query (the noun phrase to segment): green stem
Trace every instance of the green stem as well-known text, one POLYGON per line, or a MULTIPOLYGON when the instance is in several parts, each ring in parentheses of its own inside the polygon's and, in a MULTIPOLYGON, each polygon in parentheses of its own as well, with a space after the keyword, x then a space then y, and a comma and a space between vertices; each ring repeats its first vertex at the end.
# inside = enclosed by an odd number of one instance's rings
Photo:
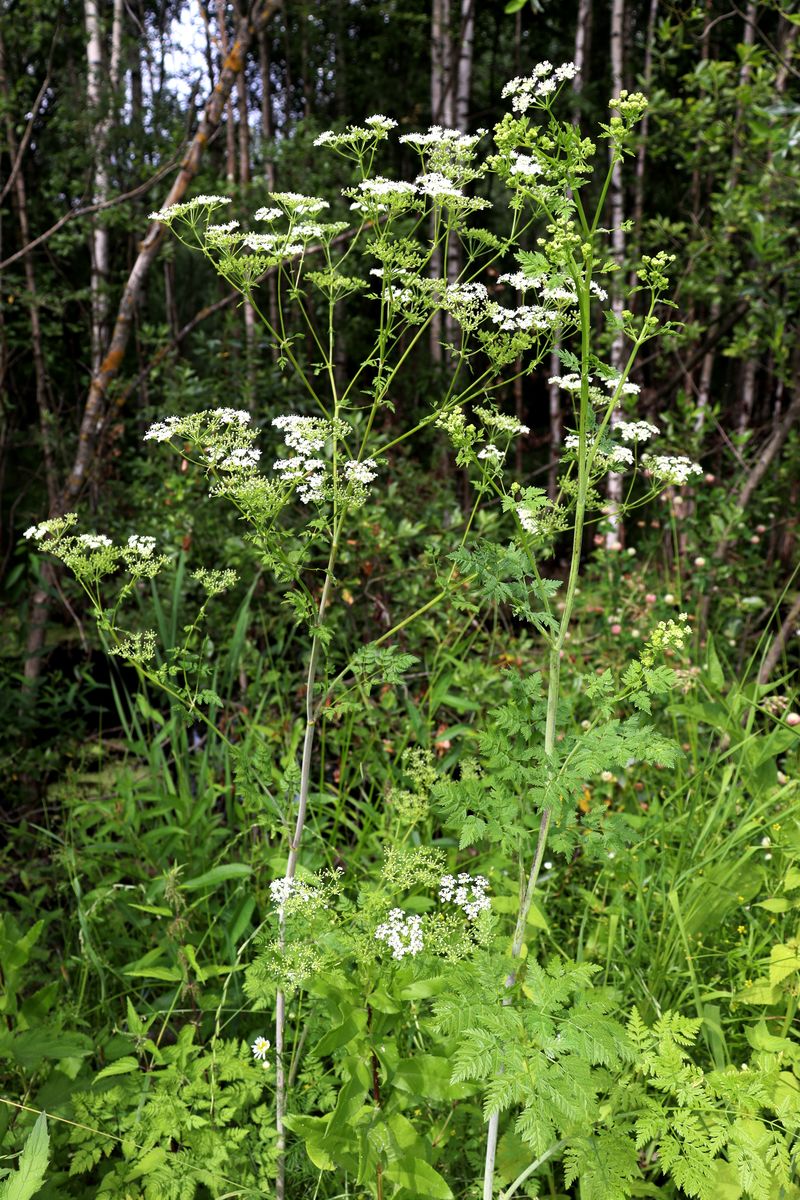
MULTIPOLYGON (((312 757, 318 712, 314 704, 313 693, 317 676, 322 640, 321 635, 330 598, 340 537, 347 510, 343 508, 335 523, 323 587, 318 610, 315 631, 313 635, 306 682, 306 726, 303 744, 297 814, 293 836, 290 843, 285 879, 292 880, 296 873, 301 842, 305 824, 311 776, 312 757)), ((276 996, 275 1031, 277 1161, 276 1168, 276 1200, 285 1200, 285 1135, 284 1118, 286 1110, 287 1078, 284 1060, 284 1042, 286 1011, 285 993, 281 987, 276 996)), ((285 921, 281 909, 279 938, 282 948, 285 943, 285 921)))

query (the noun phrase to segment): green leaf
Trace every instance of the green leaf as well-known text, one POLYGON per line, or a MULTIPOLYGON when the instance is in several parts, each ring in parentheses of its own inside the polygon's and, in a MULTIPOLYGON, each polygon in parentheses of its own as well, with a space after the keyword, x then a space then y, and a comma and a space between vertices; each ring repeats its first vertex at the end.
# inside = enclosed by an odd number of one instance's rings
POLYGON ((231 879, 243 878, 252 874, 252 869, 249 865, 242 863, 232 863, 218 866, 201 875, 182 882, 181 886, 183 890, 197 890, 203 888, 212 888, 231 879))
POLYGON ((313 1049, 313 1057, 318 1058, 328 1054, 334 1050, 340 1048, 356 1038, 366 1029, 367 1017, 366 1010, 359 1008, 355 1008, 350 1011, 342 1022, 323 1036, 313 1049))
POLYGON ((131 969, 124 972, 125 976, 130 977, 152 979, 167 982, 179 982, 182 978, 181 970, 177 966, 173 967, 169 967, 149 966, 141 969, 131 969))
POLYGON ((42 1026, 36 1029, 17 1034, 10 1043, 10 1051, 17 1064, 26 1069, 36 1068, 44 1059, 79 1058, 86 1057, 93 1052, 94 1044, 90 1038, 80 1033, 62 1033, 52 1027, 42 1026))
POLYGON ((798 953, 798 944, 793 938, 789 943, 776 945, 771 948, 769 978, 772 985, 776 985, 800 969, 800 953, 798 953))
POLYGON ((407 1189, 418 1200, 452 1200, 453 1194, 443 1177, 432 1167, 420 1158, 404 1158, 401 1162, 390 1164, 384 1171, 385 1179, 395 1185, 407 1189))
POLYGON ((131 1073, 139 1070, 139 1062, 133 1057, 129 1056, 125 1056, 112 1063, 97 1074, 94 1081, 95 1082, 107 1077, 131 1073))
POLYGON ((770 898, 761 902, 757 902, 756 907, 763 907, 766 911, 776 913, 782 913, 787 911, 794 906, 787 898, 770 898))
POLYGON ((11 1172, 0 1185, 0 1200, 30 1200, 40 1188, 44 1180, 49 1158, 49 1136, 45 1111, 41 1111, 26 1141, 19 1159, 17 1169, 11 1172))
POLYGON ((450 1082, 451 1064, 449 1059, 428 1054, 417 1054, 414 1058, 403 1061, 399 1064, 391 1080, 392 1085, 399 1090, 417 1097, 422 1097, 433 1100, 445 1100, 456 1098, 457 1087, 450 1082))
POLYGON ((713 637, 709 632, 707 645, 706 664, 706 668, 709 682, 715 690, 721 691, 724 686, 724 675, 719 657, 716 650, 713 637))

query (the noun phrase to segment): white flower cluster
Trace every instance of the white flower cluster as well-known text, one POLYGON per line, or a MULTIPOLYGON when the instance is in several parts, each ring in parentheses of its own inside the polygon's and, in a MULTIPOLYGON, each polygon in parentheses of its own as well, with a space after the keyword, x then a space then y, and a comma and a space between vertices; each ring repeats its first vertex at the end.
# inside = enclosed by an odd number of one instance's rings
POLYGON ((489 319, 504 332, 514 332, 535 330, 542 331, 551 329, 559 320, 559 316, 556 311, 546 309, 540 306, 521 305, 515 309, 510 309, 498 304, 493 304, 489 310, 489 319))
POLYGON ((636 421, 632 422, 620 421, 615 425, 615 430, 624 442, 644 442, 659 434, 660 430, 655 426, 645 421, 636 421))
POLYGON ((283 877, 272 881, 269 886, 271 899, 275 906, 282 909, 290 898, 300 904, 313 902, 315 898, 315 889, 294 877, 290 878, 283 877))
POLYGON ((516 77, 508 82, 503 89, 502 94, 503 98, 511 97, 513 111, 523 115, 530 107, 543 107, 551 96, 563 82, 574 79, 578 72, 576 64, 572 62, 565 62, 554 68, 551 62, 544 60, 535 66, 531 74, 525 77, 516 77))
POLYGON ((251 424, 252 418, 250 411, 226 407, 222 407, 211 410, 211 415, 224 424, 245 426, 251 424))
POLYGON ((469 920, 475 920, 479 913, 492 907, 486 891, 489 886, 487 879, 481 875, 471 876, 465 872, 460 872, 457 877, 446 875, 441 879, 439 894, 440 902, 453 904, 463 910, 469 920))
POLYGON ((143 440, 154 440, 158 442, 165 442, 170 440, 176 433, 182 422, 181 416, 170 416, 161 421, 153 423, 148 429, 145 434, 143 440))
POLYGON ((231 203, 231 198, 217 195, 200 195, 188 201, 173 204, 163 209, 150 212, 148 219, 168 224, 174 219, 185 215, 203 207, 210 209, 226 205, 231 203))
POLYGON ((499 433, 511 437, 526 435, 530 433, 529 427, 521 422, 515 417, 478 406, 475 406, 474 412, 481 420, 484 425, 493 429, 499 433))
MULTIPOLYGON (((627 446, 614 445, 597 451, 597 458, 600 463, 606 463, 616 466, 632 466, 634 461, 633 451, 627 446)), ((576 451, 579 449, 579 436, 574 433, 568 433, 564 439, 564 450, 576 451)))
POLYGON ((396 908, 390 911, 386 922, 378 926, 375 932, 376 940, 383 942, 391 948, 393 959, 400 960, 407 955, 415 956, 423 950, 422 917, 416 914, 406 914, 402 909, 396 908))
POLYGON ((263 220, 271 223, 283 217, 284 213, 282 209, 275 207, 269 207, 263 206, 255 211, 254 216, 254 220, 263 220))
POLYGON ((137 535, 130 535, 127 540, 127 547, 133 552, 145 558, 149 558, 153 555, 156 544, 156 540, 153 536, 137 535))
POLYGON ((313 142, 315 147, 325 146, 338 147, 358 145, 373 137, 379 140, 385 139, 389 131, 397 126, 397 122, 381 114, 375 114, 365 119, 364 127, 351 125, 342 133, 336 133, 330 130, 322 132, 313 142))
POLYGON ((513 161, 509 171, 513 175, 520 175, 527 178, 536 176, 542 174, 544 168, 542 163, 536 158, 530 155, 525 155, 513 150, 512 155, 513 161))
POLYGON ((93 533, 83 533, 77 535, 75 540, 78 545, 90 551, 99 550, 113 546, 112 540, 106 535, 93 533))
POLYGON ((323 449, 328 433, 327 424, 323 419, 293 414, 289 414, 274 418, 271 423, 275 427, 283 431, 285 444, 299 455, 304 456, 323 449))
POLYGON ((255 470, 258 466, 261 456, 261 450, 250 446, 236 447, 228 453, 223 452, 219 453, 212 450, 207 452, 207 456, 212 463, 216 459, 215 465, 223 469, 231 471, 238 471, 255 470))
POLYGON ((291 214, 302 215, 313 215, 330 207, 329 202, 319 197, 311 197, 295 192, 270 193, 270 198, 282 206, 284 210, 291 214))
POLYGON ((471 151, 486 131, 482 129, 471 135, 456 129, 433 125, 424 133, 413 133, 404 135, 399 138, 400 143, 405 143, 421 150, 444 146, 465 151, 471 151))
POLYGON ((614 392, 619 388, 620 394, 627 395, 638 395, 641 390, 640 385, 627 380, 620 386, 621 376, 607 376, 603 381, 609 391, 614 392))
POLYGON ((227 222, 207 225, 205 231, 207 236, 212 237, 229 234, 236 230, 240 226, 240 222, 236 219, 227 222))
POLYGON ((24 531, 23 537, 27 540, 41 541, 44 537, 55 537, 60 535, 77 522, 77 514, 69 513, 62 517, 50 518, 30 527, 24 531))
POLYGON ((439 171, 434 171, 421 174, 416 180, 416 187, 419 192, 437 201, 443 198, 463 198, 462 192, 449 178, 439 171))
POLYGON ((246 249, 280 257, 290 257, 303 253, 303 243, 292 241, 288 234, 248 233, 243 240, 243 244, 246 249))
MULTIPOLYGON (((555 385, 568 392, 573 393, 579 392, 581 388, 581 377, 576 373, 570 373, 564 376, 558 376, 550 377, 548 381, 551 385, 555 385)), ((591 375, 589 379, 591 382, 591 375)))
POLYGON ((502 462, 505 456, 505 452, 501 450, 496 446, 490 443, 483 447, 477 454, 478 459, 488 460, 494 463, 498 463, 502 462))
POLYGON ((686 456, 648 455, 643 457, 643 465, 657 479, 665 483, 679 486, 687 483, 692 476, 703 474, 702 468, 686 456))
POLYGON ((323 419, 293 414, 273 418, 272 424, 283 432, 285 445, 295 453, 289 458, 276 460, 272 468, 280 473, 284 480, 297 483, 297 493, 302 503, 320 502, 324 499, 326 480, 326 463, 314 454, 323 449, 327 439, 332 433, 331 424, 323 419))
POLYGON ((377 476, 377 463, 372 459, 366 459, 362 461, 348 460, 344 466, 344 473, 348 482, 357 484, 366 485, 373 481, 377 476))
POLYGON ((523 529, 526 532, 532 535, 536 535, 541 532, 542 528, 540 524, 532 515, 524 505, 520 505, 516 509, 517 516, 523 529))
POLYGON ((472 282, 451 284, 446 287, 443 299, 446 305, 484 305, 488 299, 488 290, 481 282, 472 282))

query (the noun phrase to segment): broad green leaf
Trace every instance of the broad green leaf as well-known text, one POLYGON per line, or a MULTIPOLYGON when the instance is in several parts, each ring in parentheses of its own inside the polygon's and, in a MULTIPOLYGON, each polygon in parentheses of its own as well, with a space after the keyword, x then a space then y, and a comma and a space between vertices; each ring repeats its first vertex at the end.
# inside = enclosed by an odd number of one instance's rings
POLYGON ((764 979, 758 981, 736 994, 735 999, 739 1003, 758 1005, 772 1005, 780 999, 780 989, 776 986, 771 985, 768 980, 764 979))
POLYGON ((47 1125, 46 1114, 41 1111, 25 1143, 16 1168, 0 1184, 0 1200, 30 1200, 40 1188, 44 1180, 49 1158, 49 1136, 47 1125))
POLYGON ((400 1063, 391 1080, 392 1085, 398 1089, 414 1096, 435 1100, 444 1100, 455 1098, 459 1086, 450 1083, 451 1064, 449 1059, 428 1054, 419 1054, 400 1063))
POLYGON ((800 969, 800 953, 798 953, 798 943, 794 939, 786 944, 780 944, 773 946, 770 955, 770 962, 769 977, 771 985, 776 985, 800 969))
POLYGON ((41 1026, 36 1029, 17 1034, 11 1042, 10 1051, 17 1063, 22 1067, 28 1069, 36 1068, 44 1059, 54 1060, 64 1058, 80 1058, 89 1056, 94 1051, 94 1042, 84 1034, 64 1032, 45 1026, 41 1026))
POLYGON ((794 907, 793 903, 785 898, 770 898, 764 901, 757 902, 755 906, 764 908, 766 911, 776 913, 783 913, 794 907))
POLYGON ((193 890, 214 887, 231 879, 247 877, 252 873, 252 869, 249 865, 242 863, 232 863, 218 866, 199 876, 182 882, 181 886, 182 890, 193 890))
POLYGON ((314 1048, 313 1053, 314 1057, 321 1057, 330 1053, 334 1050, 346 1045, 361 1034, 367 1026, 367 1015, 365 1009, 353 1008, 342 1022, 323 1036, 314 1048))
POLYGON ((452 1200, 453 1193, 442 1176, 424 1160, 417 1158, 407 1158, 389 1165, 384 1172, 384 1177, 388 1182, 408 1190, 416 1200, 452 1200))

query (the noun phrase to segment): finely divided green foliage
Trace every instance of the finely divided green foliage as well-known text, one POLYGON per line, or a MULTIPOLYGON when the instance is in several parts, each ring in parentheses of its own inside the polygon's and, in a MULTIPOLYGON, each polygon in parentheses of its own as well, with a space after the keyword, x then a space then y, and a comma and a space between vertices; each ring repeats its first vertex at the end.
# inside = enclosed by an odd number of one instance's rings
MULTIPOLYGON (((67 1065, 72 1177, 108 1196, 185 1200, 201 1194, 262 1195, 277 1177, 278 1195, 364 1193, 401 1199, 474 1195, 482 1172, 484 1200, 515 1193, 545 1166, 551 1193, 564 1186, 591 1200, 664 1192, 712 1200, 723 1182, 756 1200, 791 1182, 795 1112, 781 1092, 775 1058, 788 1050, 757 1037, 747 1075, 731 1067, 690 958, 686 912, 676 889, 668 894, 694 991, 696 1018, 668 1012, 650 991, 655 1020, 630 1016, 631 990, 609 988, 611 941, 605 970, 581 951, 592 896, 587 888, 579 936, 559 946, 536 899, 552 853, 564 880, 610 862, 641 834, 641 813, 609 810, 591 794, 632 770, 649 778, 680 767, 682 750, 662 731, 660 713, 680 681, 661 656, 681 654, 692 632, 684 615, 659 622, 628 663, 573 672, 568 653, 583 570, 584 534, 608 472, 632 469, 628 508, 701 472, 688 458, 643 457, 649 473, 633 501, 639 445, 659 431, 646 421, 615 421, 641 346, 671 326, 661 321, 670 255, 643 256, 638 272, 639 310, 606 315, 604 333, 628 347, 615 371, 596 352, 609 261, 602 200, 647 103, 638 94, 617 96, 601 133, 611 153, 596 212, 588 208, 593 143, 552 106, 575 67, 544 65, 506 88, 513 109, 495 130, 495 155, 479 150, 480 137, 439 130, 415 137, 423 168, 413 184, 375 175, 375 156, 394 123, 380 116, 317 140, 357 163, 352 226, 318 219, 328 201, 285 191, 251 219, 270 225, 266 234, 215 221, 228 197, 199 197, 156 215, 236 288, 258 316, 310 408, 272 419, 284 447, 268 473, 261 468, 261 432, 248 409, 217 408, 155 421, 146 439, 169 444, 240 518, 250 585, 226 662, 217 665, 207 622, 238 575, 226 562, 190 573, 202 601, 195 619, 181 617, 183 559, 169 606, 153 584, 154 628, 129 627, 124 613, 167 565, 148 536, 117 546, 103 534, 77 532, 75 515, 30 528, 27 535, 73 570, 111 650, 174 706, 168 718, 141 692, 126 719, 175 795, 158 833, 185 865, 150 871, 147 835, 134 822, 138 860, 91 898, 99 911, 123 888, 149 943, 123 962, 104 960, 76 870, 80 944, 113 1015, 96 1074, 67 1065), (471 508, 429 559, 436 589, 400 593, 409 607, 381 624, 350 622, 352 554, 401 446, 432 427, 446 434, 475 495, 471 508), (527 427, 499 407, 510 385, 537 366, 560 338, 560 351, 575 428, 566 438, 554 496, 509 478, 508 450, 527 427), (383 426, 398 380, 438 318, 452 331, 452 370, 416 424, 383 426), (448 663, 497 640, 484 631, 502 620, 510 648, 523 645, 535 665, 495 671, 480 704, 458 696, 448 663), (372 313, 374 345, 352 376, 341 378, 336 333, 350 311, 372 313), (504 238, 473 225, 489 201, 462 190, 493 175, 510 193, 504 238), (264 648, 245 656, 249 609, 262 575, 283 599, 264 616, 264 648), (274 1075, 260 1029, 252 1059, 238 1028, 254 1014, 274 1025, 274 1075), (256 666, 254 711, 234 700, 242 661, 256 666), (562 537, 569 549, 561 580, 542 573, 562 537), (466 252, 457 278, 438 276, 455 242, 466 252), (480 276, 517 264, 496 282, 510 289, 498 301, 480 276), (495 887, 517 916, 513 931, 491 905, 495 887), (538 953, 529 924, 553 937, 557 954, 538 953), (290 677, 280 659, 292 637, 302 666, 290 677), (122 1008, 106 980, 142 990, 122 1008), (438 709, 463 714, 462 726, 437 727, 438 709), (714 1053, 714 1070, 701 1066, 700 1030, 714 1053), (258 288, 266 271, 276 284, 271 299, 258 288), (486 874, 464 868, 470 849, 486 874), (408 746, 403 706, 419 745, 408 746)), ((770 967, 770 986, 780 989, 799 961, 788 933, 770 967)), ((364 562, 361 607, 372 583, 364 562)))

